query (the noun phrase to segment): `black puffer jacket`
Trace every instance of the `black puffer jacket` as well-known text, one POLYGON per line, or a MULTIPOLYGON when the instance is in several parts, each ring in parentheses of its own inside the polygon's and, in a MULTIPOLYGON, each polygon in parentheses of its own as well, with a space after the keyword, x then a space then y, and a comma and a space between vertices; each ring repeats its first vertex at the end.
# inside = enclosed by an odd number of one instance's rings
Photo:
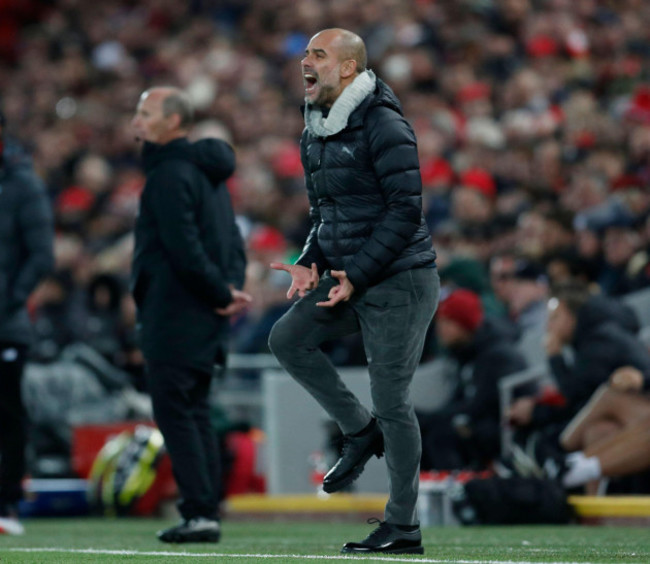
POLYGON ((53 244, 53 221, 51 208, 43 185, 32 169, 31 160, 18 145, 7 141, 0 165, 0 341, 24 344, 30 343, 32 333, 26 305, 28 297, 42 277, 54 267, 53 244))
POLYGON ((400 104, 389 87, 378 79, 375 90, 350 115, 347 126, 339 133, 325 138, 315 137, 306 128, 301 139, 301 155, 310 203, 312 228, 298 263, 308 267, 315 262, 320 272, 328 269, 345 270, 357 292, 401 271, 434 264, 435 258, 430 235, 423 216, 421 202, 421 180, 415 135, 403 116, 400 104))

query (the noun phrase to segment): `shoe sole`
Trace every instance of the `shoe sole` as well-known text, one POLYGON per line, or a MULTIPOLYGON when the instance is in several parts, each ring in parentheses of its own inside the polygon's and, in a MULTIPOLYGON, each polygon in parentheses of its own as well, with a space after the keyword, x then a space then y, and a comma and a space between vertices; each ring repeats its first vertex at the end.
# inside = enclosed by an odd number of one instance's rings
POLYGON ((365 554, 417 554, 421 555, 424 554, 424 547, 419 546, 417 547, 408 547, 390 550, 344 550, 346 549, 341 550, 341 553, 348 554, 356 554, 360 555, 365 554))
POLYGON ((185 543, 217 543, 220 539, 220 533, 216 533, 212 531, 207 531, 203 532, 195 532, 190 535, 180 534, 172 534, 158 537, 161 542, 172 543, 178 544, 185 543))
POLYGON ((361 475, 368 461, 374 454, 378 459, 382 457, 384 453, 383 449, 378 452, 372 452, 355 466, 353 468, 348 474, 336 482, 328 483, 323 482, 323 490, 328 494, 337 492, 351 484, 361 475))

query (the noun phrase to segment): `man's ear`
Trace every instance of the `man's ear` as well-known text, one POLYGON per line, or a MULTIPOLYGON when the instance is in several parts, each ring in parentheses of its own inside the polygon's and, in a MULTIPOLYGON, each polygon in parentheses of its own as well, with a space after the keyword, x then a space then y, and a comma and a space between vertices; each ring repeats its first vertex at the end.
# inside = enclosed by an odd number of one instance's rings
POLYGON ((357 67, 357 62, 353 59, 348 59, 342 63, 340 73, 342 78, 348 78, 354 74, 355 74, 357 67))
POLYGON ((169 120, 170 129, 175 130, 180 129, 181 122, 181 118, 180 114, 176 113, 172 113, 174 114, 169 115, 167 119, 169 120))

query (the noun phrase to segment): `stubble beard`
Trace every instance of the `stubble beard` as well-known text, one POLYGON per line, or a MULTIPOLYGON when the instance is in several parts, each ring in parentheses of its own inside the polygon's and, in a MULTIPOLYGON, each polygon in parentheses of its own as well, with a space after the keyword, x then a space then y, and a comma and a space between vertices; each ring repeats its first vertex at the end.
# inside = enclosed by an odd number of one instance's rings
POLYGON ((328 85, 321 85, 318 95, 314 101, 308 103, 314 106, 323 107, 331 107, 338 97, 337 90, 335 87, 328 85))

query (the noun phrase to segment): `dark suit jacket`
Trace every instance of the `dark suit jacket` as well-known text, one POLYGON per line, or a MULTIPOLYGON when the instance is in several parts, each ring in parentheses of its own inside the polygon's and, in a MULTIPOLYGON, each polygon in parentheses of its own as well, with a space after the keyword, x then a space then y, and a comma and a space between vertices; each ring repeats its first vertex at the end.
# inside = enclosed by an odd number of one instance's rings
POLYGON ((232 148, 224 142, 215 139, 205 140, 192 144, 185 139, 177 139, 163 146, 145 142, 143 157, 147 180, 141 199, 140 209, 135 228, 135 243, 131 287, 138 309, 140 345, 147 360, 211 371, 215 362, 224 363, 226 354, 229 320, 215 313, 215 308, 227 306, 232 300, 229 284, 242 288, 246 262, 242 239, 235 221, 229 194, 224 182, 234 172, 235 160, 232 148))

